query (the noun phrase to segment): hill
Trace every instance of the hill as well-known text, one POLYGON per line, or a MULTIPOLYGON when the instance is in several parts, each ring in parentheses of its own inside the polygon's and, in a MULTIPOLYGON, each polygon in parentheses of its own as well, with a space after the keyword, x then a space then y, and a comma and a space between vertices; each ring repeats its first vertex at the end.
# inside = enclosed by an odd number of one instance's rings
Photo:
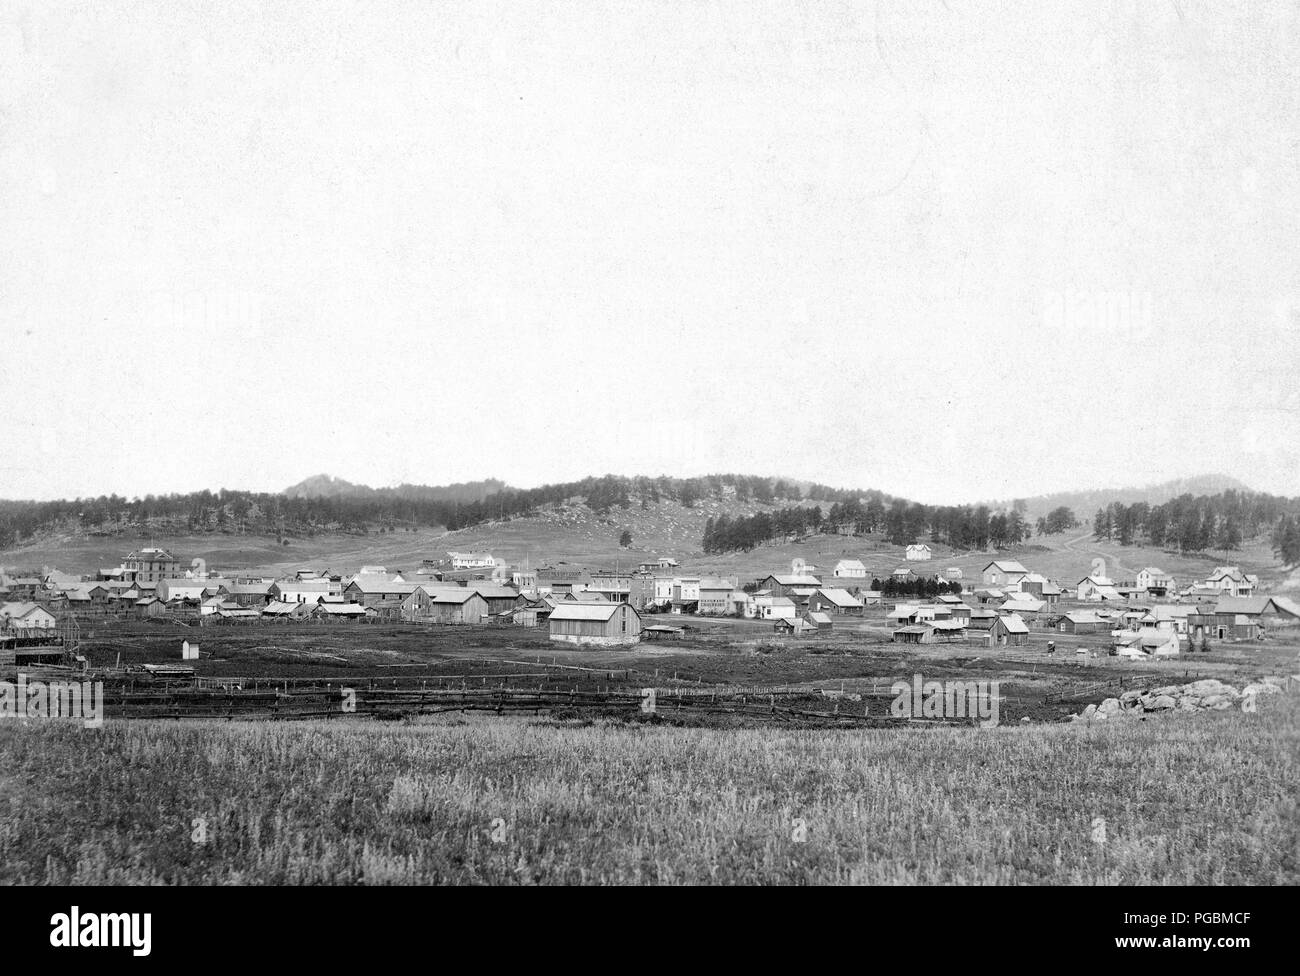
POLYGON ((291 499, 334 498, 371 498, 380 497, 419 501, 465 503, 477 502, 509 488, 503 481, 491 479, 440 486, 417 485, 405 483, 397 486, 378 489, 355 483, 323 473, 309 477, 283 490, 282 496, 291 499))
MULTIPOLYGON (((1226 491, 1249 492, 1253 490, 1236 478, 1221 474, 1208 474, 1188 478, 1176 479, 1140 487, 1105 488, 1054 493, 1021 499, 1025 504, 1027 517, 1030 522, 1060 506, 1069 507, 1082 522, 1090 519, 1095 512, 1117 502, 1128 505, 1143 502, 1153 505, 1162 504, 1185 494, 1196 496, 1217 494, 1226 491)), ((993 509, 1011 508, 1014 500, 1004 499, 987 503, 993 509)))

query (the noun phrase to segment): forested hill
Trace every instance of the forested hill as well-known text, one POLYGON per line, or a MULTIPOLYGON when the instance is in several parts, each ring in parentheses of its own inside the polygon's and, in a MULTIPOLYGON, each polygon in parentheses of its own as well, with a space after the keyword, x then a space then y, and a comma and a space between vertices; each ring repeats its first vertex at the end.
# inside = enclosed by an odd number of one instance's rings
POLYGON ((19 547, 47 532, 101 536, 205 532, 256 533, 288 538, 338 532, 365 535, 418 527, 468 528, 488 522, 526 517, 565 502, 578 502, 599 513, 668 502, 690 509, 705 501, 720 503, 721 513, 706 525, 700 545, 707 552, 735 551, 815 532, 880 535, 892 543, 940 542, 961 550, 1012 547, 1038 534, 1061 532, 1089 522, 1098 537, 1178 548, 1185 552, 1238 548, 1243 542, 1267 537, 1288 566, 1300 563, 1300 499, 1233 490, 1207 495, 1184 494, 1163 504, 1115 502, 1098 512, 1074 511, 1062 506, 1032 521, 1022 502, 1000 510, 986 505, 928 506, 873 490, 859 491, 757 476, 727 474, 693 478, 604 476, 520 490, 492 481, 440 487, 417 486, 373 489, 323 477, 295 486, 295 494, 221 490, 127 499, 116 495, 60 501, 0 501, 0 550, 19 547), (727 501, 735 501, 735 515, 727 515, 727 501))
POLYGON ((544 507, 576 498, 598 512, 664 500, 690 508, 705 499, 729 498, 762 504, 797 503, 807 498, 826 503, 861 498, 889 501, 884 493, 851 491, 757 476, 720 475, 692 478, 603 476, 527 489, 513 489, 496 480, 436 487, 406 485, 375 490, 321 474, 279 493, 221 490, 129 498, 113 495, 57 501, 0 501, 0 549, 15 548, 47 532, 76 532, 92 535, 117 535, 147 531, 158 533, 229 532, 262 533, 288 537, 329 532, 364 534, 421 526, 441 526, 454 531, 491 521, 525 516, 544 507))

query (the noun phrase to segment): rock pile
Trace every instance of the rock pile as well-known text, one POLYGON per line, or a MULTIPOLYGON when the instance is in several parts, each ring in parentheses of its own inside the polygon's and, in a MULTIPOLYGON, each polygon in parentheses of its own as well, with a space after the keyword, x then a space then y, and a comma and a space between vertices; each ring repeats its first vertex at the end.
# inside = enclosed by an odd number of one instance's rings
POLYGON ((1205 679, 1182 685, 1169 685, 1145 691, 1129 690, 1117 698, 1107 698, 1098 705, 1090 704, 1079 714, 1071 716, 1071 720, 1103 720, 1127 716, 1172 712, 1176 711, 1223 710, 1239 706, 1248 699, 1252 701, 1264 696, 1279 694, 1300 676, 1290 679, 1279 677, 1268 677, 1246 685, 1239 691, 1234 687, 1216 679, 1205 679))

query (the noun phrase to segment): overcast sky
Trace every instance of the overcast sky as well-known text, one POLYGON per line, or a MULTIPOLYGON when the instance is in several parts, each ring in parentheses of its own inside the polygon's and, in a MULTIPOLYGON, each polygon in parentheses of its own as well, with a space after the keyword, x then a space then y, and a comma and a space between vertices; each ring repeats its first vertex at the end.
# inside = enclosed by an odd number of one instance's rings
POLYGON ((138 494, 224 487, 277 490, 319 471, 374 485, 499 477, 520 487, 596 474, 772 473, 948 503, 1224 471, 1263 491, 1300 494, 1300 21, 1295 3, 1124 2, 983 4, 952 0, 864 3, 160 3, 2 3, 0 12, 0 498, 138 494))

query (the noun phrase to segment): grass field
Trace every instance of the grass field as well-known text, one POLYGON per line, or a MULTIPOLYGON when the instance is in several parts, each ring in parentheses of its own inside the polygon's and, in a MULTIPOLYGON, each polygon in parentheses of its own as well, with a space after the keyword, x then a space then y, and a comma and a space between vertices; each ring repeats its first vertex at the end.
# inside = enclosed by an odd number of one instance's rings
POLYGON ((1276 696, 1251 715, 1233 711, 1104 723, 987 729, 909 729, 857 732, 727 731, 508 719, 385 727, 336 725, 108 723, 98 731, 61 723, 0 724, 0 883, 845 883, 1294 884, 1300 881, 1300 699, 1276 696))

